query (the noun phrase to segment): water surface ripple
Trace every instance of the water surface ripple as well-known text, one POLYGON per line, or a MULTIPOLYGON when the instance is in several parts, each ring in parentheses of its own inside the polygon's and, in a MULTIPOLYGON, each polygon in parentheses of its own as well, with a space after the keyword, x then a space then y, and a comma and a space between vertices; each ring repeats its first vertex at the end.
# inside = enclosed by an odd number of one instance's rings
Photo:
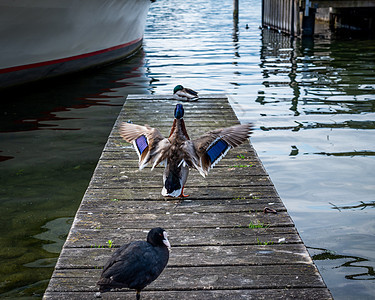
POLYGON ((322 30, 320 38, 301 40, 295 40, 274 31, 260 29, 260 1, 254 0, 246 3, 241 2, 239 24, 234 23, 232 17, 232 1, 191 1, 165 1, 156 3, 152 8, 146 33, 145 50, 147 54, 147 76, 153 79, 151 92, 158 94, 170 93, 175 84, 182 84, 204 92, 225 92, 231 96, 232 104, 241 122, 255 122, 256 130, 251 140, 273 181, 326 283, 336 299, 371 299, 375 292, 375 251, 375 212, 374 207, 375 183, 374 179, 375 171, 375 41, 346 36, 339 38, 322 30), (168 12, 168 18, 164 19, 164 12, 168 12))

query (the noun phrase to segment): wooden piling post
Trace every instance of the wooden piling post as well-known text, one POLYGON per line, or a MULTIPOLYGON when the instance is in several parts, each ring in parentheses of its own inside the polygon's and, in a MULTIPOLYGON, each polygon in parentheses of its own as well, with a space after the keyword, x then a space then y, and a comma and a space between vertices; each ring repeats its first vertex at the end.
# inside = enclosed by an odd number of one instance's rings
POLYGON ((315 15, 316 9, 310 8, 307 10, 309 11, 308 15, 304 15, 303 17, 302 26, 302 35, 305 36, 312 36, 314 35, 315 21, 315 15))
POLYGON ((293 37, 295 34, 295 27, 294 25, 296 20, 295 19, 295 13, 294 15, 295 7, 295 2, 296 1, 292 0, 291 15, 291 19, 290 26, 291 28, 290 33, 293 37))
POLYGON ((233 18, 235 23, 238 23, 239 15, 239 0, 234 0, 233 5, 233 18))

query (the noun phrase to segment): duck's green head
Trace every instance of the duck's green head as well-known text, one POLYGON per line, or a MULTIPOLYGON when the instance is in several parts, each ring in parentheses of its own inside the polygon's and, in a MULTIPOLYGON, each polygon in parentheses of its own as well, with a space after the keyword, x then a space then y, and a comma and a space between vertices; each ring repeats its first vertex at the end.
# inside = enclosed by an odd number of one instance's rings
POLYGON ((182 85, 178 85, 174 88, 173 93, 175 93, 180 90, 183 90, 183 86, 182 85))
POLYGON ((175 108, 175 110, 174 115, 176 119, 181 119, 184 115, 184 109, 182 104, 177 104, 175 108))

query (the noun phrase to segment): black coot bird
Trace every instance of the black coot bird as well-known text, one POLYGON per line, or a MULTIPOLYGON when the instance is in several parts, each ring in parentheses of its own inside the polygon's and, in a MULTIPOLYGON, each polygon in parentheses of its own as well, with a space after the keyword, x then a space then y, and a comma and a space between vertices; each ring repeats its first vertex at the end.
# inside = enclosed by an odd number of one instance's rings
POLYGON ((159 276, 167 264, 169 257, 170 244, 167 238, 167 232, 163 229, 159 227, 150 230, 147 237, 147 241, 135 241, 120 247, 112 256, 105 265, 100 279, 97 283, 100 292, 106 292, 114 288, 128 288, 136 290, 136 299, 139 300, 141 290, 147 286, 159 276))

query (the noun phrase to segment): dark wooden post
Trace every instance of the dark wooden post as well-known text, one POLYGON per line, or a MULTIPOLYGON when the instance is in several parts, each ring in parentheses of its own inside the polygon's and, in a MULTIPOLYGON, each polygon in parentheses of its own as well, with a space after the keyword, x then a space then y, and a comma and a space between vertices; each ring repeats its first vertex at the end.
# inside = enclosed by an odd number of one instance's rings
POLYGON ((303 15, 302 30, 302 35, 305 36, 312 36, 314 35, 315 21, 315 15, 316 9, 312 8, 309 8, 309 14, 304 16, 303 15))
POLYGON ((234 0, 233 12, 233 16, 234 22, 238 23, 239 15, 239 0, 234 0))
POLYGON ((293 37, 295 34, 295 29, 294 31, 295 27, 294 25, 295 21, 295 13, 294 15, 295 7, 295 2, 296 1, 292 0, 291 15, 290 25, 291 29, 290 28, 290 33, 293 37))
POLYGON ((314 33, 315 21, 315 17, 316 9, 310 7, 310 1, 308 0, 305 1, 305 6, 303 18, 302 23, 302 36, 312 36, 314 33))

